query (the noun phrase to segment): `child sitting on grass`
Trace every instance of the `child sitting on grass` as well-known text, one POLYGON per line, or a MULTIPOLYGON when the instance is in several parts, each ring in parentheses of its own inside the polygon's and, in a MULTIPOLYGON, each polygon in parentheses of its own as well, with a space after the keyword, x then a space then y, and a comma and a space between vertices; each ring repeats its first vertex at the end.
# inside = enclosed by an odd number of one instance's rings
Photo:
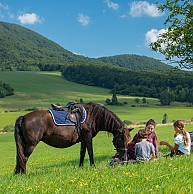
POLYGON ((136 162, 140 162, 149 161, 151 159, 157 158, 156 157, 155 152, 155 148, 152 143, 151 143, 147 141, 148 135, 148 134, 146 130, 139 130, 138 132, 138 136, 140 140, 141 141, 135 144, 135 148, 136 162))
POLYGON ((166 145, 171 151, 171 153, 165 157, 171 156, 169 157, 172 157, 174 155, 184 155, 182 154, 189 155, 190 153, 191 145, 190 134, 187 132, 186 131, 184 127, 184 122, 181 120, 178 120, 173 123, 174 128, 175 132, 174 137, 174 146, 171 146, 168 142, 162 141, 160 143, 161 146, 166 145))
MULTIPOLYGON (((140 142, 136 143, 134 147, 135 149, 134 153, 136 157, 136 159, 131 159, 130 158, 129 163, 133 163, 133 164, 137 162, 138 163, 148 161, 150 160, 150 156, 152 159, 156 158, 155 149, 154 145, 148 141, 147 142, 148 135, 149 133, 145 129, 143 130, 139 130, 137 134, 139 141, 140 142), (151 157, 151 154, 153 156, 151 157)), ((112 166, 119 165, 120 161, 117 157, 110 162, 111 167, 112 166)))

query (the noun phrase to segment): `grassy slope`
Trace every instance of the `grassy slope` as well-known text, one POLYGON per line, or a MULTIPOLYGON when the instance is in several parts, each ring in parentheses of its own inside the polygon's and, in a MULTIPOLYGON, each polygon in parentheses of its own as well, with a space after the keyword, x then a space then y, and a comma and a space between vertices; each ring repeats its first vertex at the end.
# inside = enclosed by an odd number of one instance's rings
POLYGON ((0 72, 0 76, 2 81, 11 85, 15 90, 15 95, 13 96, 7 97, 3 99, 0 99, 1 110, 19 109, 17 108, 23 109, 31 107, 45 108, 49 108, 51 103, 59 103, 64 104, 70 100, 75 100, 79 101, 80 98, 82 98, 86 101, 87 100, 97 101, 102 102, 105 94, 107 96, 108 92, 109 91, 101 88, 91 87, 73 83, 65 80, 60 74, 59 72, 48 73, 46 72, 0 72))
MULTIPOLYGON (((15 95, 4 98, 0 98, 0 128, 10 124, 14 124, 16 118, 21 114, 25 114, 24 110, 26 109, 35 107, 43 109, 47 109, 51 108, 50 103, 59 103, 64 106, 68 101, 72 100, 79 101, 81 97, 85 102, 95 102, 104 103, 107 97, 111 99, 112 95, 113 94, 109 94, 109 90, 102 88, 88 86, 82 85, 67 81, 63 78, 59 72, 0 72, 0 77, 3 82, 8 83, 15 89, 15 95), (8 112, 4 113, 4 111, 18 111, 16 112, 8 112)), ((157 99, 147 99, 148 103, 148 106, 152 106, 154 107, 132 107, 129 105, 134 104, 134 98, 136 97, 122 96, 118 95, 118 102, 127 102, 129 106, 109 106, 108 108, 114 112, 123 120, 129 120, 133 122, 133 123, 137 123, 146 121, 150 118, 154 118, 157 123, 161 123, 164 114, 166 113, 168 116, 168 121, 171 122, 176 119, 190 120, 193 116, 192 107, 169 107, 153 106, 156 104, 159 104, 157 99)))

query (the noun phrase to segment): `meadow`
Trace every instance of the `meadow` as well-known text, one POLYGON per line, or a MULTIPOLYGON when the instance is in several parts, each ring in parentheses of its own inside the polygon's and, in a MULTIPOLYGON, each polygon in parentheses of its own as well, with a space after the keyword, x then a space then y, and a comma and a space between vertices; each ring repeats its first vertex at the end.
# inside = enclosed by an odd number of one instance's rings
MULTIPOLYGON (((160 156, 158 160, 142 164, 135 164, 121 165, 113 167, 109 165, 112 156, 115 152, 112 142, 112 136, 105 132, 101 132, 93 139, 94 157, 96 167, 90 167, 87 153, 85 157, 84 167, 78 168, 79 160, 80 143, 65 149, 59 149, 51 147, 43 143, 39 143, 30 157, 27 166, 27 175, 14 175, 16 151, 13 133, 0 133, 0 193, 12 194, 15 193, 64 193, 68 194, 75 193, 92 194, 99 193, 157 193, 164 193, 168 194, 175 193, 193 193, 193 188, 192 184, 193 176, 192 164, 193 160, 193 153, 189 156, 183 156, 172 158, 163 158, 170 151, 165 147, 159 146, 160 156)), ((6 125, 13 124, 18 116, 27 113, 29 108, 36 107, 42 109, 49 109, 51 103, 58 103, 62 105, 71 100, 77 101, 81 98, 86 102, 95 102, 104 103, 105 99, 112 96, 107 89, 81 85, 69 82, 62 78, 59 72, 0 72, 0 76, 2 81, 11 85, 15 90, 15 95, 0 99, 0 129, 6 125)), ((193 115, 192 107, 186 106, 179 104, 169 107, 160 107, 157 99, 148 99, 148 106, 142 106, 130 107, 134 102, 135 97, 123 96, 118 96, 118 101, 123 102, 127 101, 128 105, 119 107, 109 106, 108 108, 117 114, 123 120, 131 120, 135 125, 135 129, 131 132, 132 137, 144 125, 137 125, 143 123, 151 118, 155 119, 157 126, 155 129, 158 135, 159 141, 165 140, 173 145, 173 135, 174 131, 171 125, 174 119, 183 119, 187 121, 185 126, 187 131, 193 131, 193 124, 189 123, 193 115), (168 123, 165 125, 161 125, 161 121, 165 112, 168 116, 168 123)))
MULTIPOLYGON (((192 184, 193 176, 192 164, 193 160, 193 155, 176 157, 172 159, 161 157, 168 153, 168 149, 164 147, 159 147, 160 154, 160 158, 155 161, 148 162, 143 164, 135 164, 121 165, 113 167, 108 164, 111 160, 111 156, 115 154, 114 148, 112 144, 112 136, 107 134, 106 132, 99 132, 99 134, 93 139, 94 155, 96 167, 90 167, 87 153, 85 158, 84 167, 79 168, 79 156, 80 144, 77 144, 69 148, 61 149, 50 147, 43 143, 40 142, 30 157, 27 166, 27 175, 15 175, 13 174, 15 166, 15 144, 13 138, 13 133, 0 134, 0 139, 0 193, 61 193, 65 193, 69 194, 74 193, 87 193, 91 194, 100 193, 145 193, 161 193, 159 194, 168 193, 166 194, 175 193, 193 193, 193 188, 192 184)), ((172 143, 173 129, 169 126, 165 127, 155 127, 160 140, 164 139, 172 143)), ((187 125, 187 129, 191 129, 191 126, 187 125)))

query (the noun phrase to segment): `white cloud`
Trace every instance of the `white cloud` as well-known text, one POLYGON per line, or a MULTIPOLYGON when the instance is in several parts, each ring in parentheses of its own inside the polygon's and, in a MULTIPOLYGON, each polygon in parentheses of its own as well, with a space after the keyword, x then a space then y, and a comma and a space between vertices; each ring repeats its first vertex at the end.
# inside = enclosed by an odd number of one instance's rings
POLYGON ((133 17, 139 17, 143 15, 147 15, 151 17, 158 17, 164 15, 164 13, 158 10, 157 6, 155 5, 157 4, 150 4, 149 2, 145 1, 135 1, 132 3, 128 5, 130 5, 130 9, 129 14, 133 17))
POLYGON ((83 25, 88 25, 90 22, 90 17, 85 15, 81 13, 82 14, 78 14, 78 21, 83 25))
MULTIPOLYGON (((152 29, 146 33, 145 38, 145 45, 148 46, 152 43, 157 41, 159 37, 159 35, 163 34, 163 33, 167 32, 167 29, 163 29, 159 30, 155 29, 152 29)), ((163 44, 160 46, 163 48, 166 46, 163 44)))
POLYGON ((110 1, 111 0, 104 0, 105 3, 107 3, 108 7, 114 9, 114 10, 118 10, 119 9, 119 5, 110 1))
POLYGON ((8 10, 9 9, 8 5, 4 5, 0 3, 0 8, 5 9, 3 10, 8 10))
POLYGON ((21 23, 22 24, 33 24, 37 22, 39 22, 40 24, 41 20, 40 17, 34 13, 28 14, 30 13, 25 13, 27 14, 23 14, 17 17, 19 18, 17 18, 21 23))
POLYGON ((8 12, 9 17, 12 19, 14 18, 14 14, 10 12, 8 12))
POLYGON ((1 13, 1 10, 0 12, 0 18, 4 18, 4 14, 1 13))
POLYGON ((129 17, 126 15, 124 14, 119 17, 124 18, 129 17))
POLYGON ((0 4, 0 18, 4 18, 4 15, 1 10, 8 10, 9 9, 8 5, 3 5, 1 2, 0 4))

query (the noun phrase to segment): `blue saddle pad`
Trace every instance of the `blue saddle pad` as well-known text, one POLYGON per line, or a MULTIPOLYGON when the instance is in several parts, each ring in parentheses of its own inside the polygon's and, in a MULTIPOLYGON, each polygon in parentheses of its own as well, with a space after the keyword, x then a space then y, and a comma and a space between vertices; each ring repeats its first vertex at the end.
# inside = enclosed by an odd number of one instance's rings
MULTIPOLYGON (((50 114, 51 113, 53 120, 56 125, 75 125, 75 123, 74 123, 69 119, 68 114, 65 110, 49 110, 50 114)), ((83 123, 86 119, 86 111, 83 107, 83 120, 82 118, 81 123, 83 123)))

